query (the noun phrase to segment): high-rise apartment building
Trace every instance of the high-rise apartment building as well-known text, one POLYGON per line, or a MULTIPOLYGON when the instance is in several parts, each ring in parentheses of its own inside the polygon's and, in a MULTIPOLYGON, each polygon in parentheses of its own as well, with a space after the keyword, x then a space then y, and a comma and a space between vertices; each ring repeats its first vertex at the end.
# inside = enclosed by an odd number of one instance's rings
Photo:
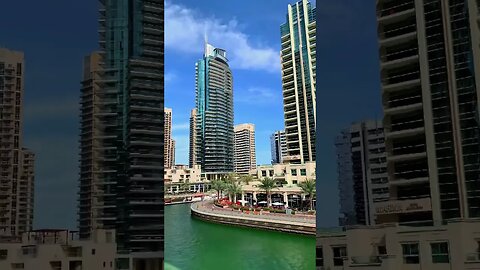
POLYGON ((315 84, 316 72, 316 8, 311 5, 307 0, 302 0, 293 5, 288 5, 287 21, 280 26, 281 38, 281 59, 285 130, 286 135, 288 155, 292 158, 292 162, 302 163, 315 160, 316 96, 315 84))
POLYGON ((336 139, 338 183, 340 202, 340 226, 351 225, 375 225, 375 204, 389 199, 388 183, 386 165, 386 158, 383 129, 381 121, 363 121, 365 122, 356 123, 345 129, 340 132, 336 139))
POLYGON ((92 64, 86 65, 82 91, 82 134, 91 131, 94 135, 90 138, 82 138, 81 147, 82 151, 92 144, 91 151, 95 154, 89 157, 86 150, 82 152, 81 164, 89 164, 83 159, 92 158, 92 165, 81 166, 80 177, 80 196, 79 227, 82 238, 88 238, 95 229, 115 229, 119 253, 128 253, 137 258, 156 260, 163 257, 164 238, 163 217, 164 122, 163 67, 163 18, 164 2, 159 0, 117 1, 111 0, 101 0, 100 5, 100 50, 98 58, 98 66, 92 69, 92 64), (89 114, 93 114, 95 120, 93 128, 83 122, 89 122, 89 114), (95 95, 89 94, 92 83, 95 95), (88 95, 95 100, 92 107, 88 95))
POLYGON ((235 134, 234 139, 234 171, 239 174, 248 174, 256 168, 256 162, 255 139, 255 128, 254 124, 250 124, 240 124, 235 126, 234 129, 235 134))
POLYGON ((382 0, 377 2, 378 34, 380 49, 382 88, 387 158, 391 200, 377 210, 380 222, 396 222, 413 225, 439 225, 451 219, 480 217, 480 151, 479 120, 480 58, 478 14, 479 1, 431 0, 390 1, 382 0))
POLYGON ((280 131, 277 131, 270 136, 271 148, 271 152, 272 164, 275 164, 282 163, 285 156, 286 158, 287 154, 287 145, 286 141, 285 132, 284 130, 280 131))
POLYGON ((189 141, 189 168, 193 168, 196 163, 195 157, 196 145, 196 109, 192 109, 191 111, 190 118, 190 122, 189 141))
POLYGON ((0 48, 0 234, 17 236, 32 229, 34 200, 34 154, 29 150, 22 147, 22 126, 25 66, 24 65, 24 55, 22 52, 12 51, 4 48, 0 48))
POLYGON ((170 108, 164 108, 164 150, 165 156, 164 160, 165 164, 165 168, 172 168, 175 164, 175 142, 172 138, 172 109, 170 108))
POLYGON ((203 172, 234 172, 234 126, 233 121, 234 117, 233 104, 233 82, 232 73, 229 67, 225 49, 215 48, 206 42, 204 57, 196 63, 196 105, 195 160, 196 164, 201 165, 203 172))

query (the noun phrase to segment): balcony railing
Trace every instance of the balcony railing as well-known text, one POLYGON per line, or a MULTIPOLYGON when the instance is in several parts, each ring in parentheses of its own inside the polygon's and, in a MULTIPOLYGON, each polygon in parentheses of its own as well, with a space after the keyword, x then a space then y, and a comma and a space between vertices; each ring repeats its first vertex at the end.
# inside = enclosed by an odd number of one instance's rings
POLYGON ((414 72, 410 72, 392 76, 388 77, 383 80, 383 84, 385 85, 394 84, 415 80, 420 78, 420 72, 418 71, 412 71, 414 72))
MULTIPOLYGON (((401 4, 391 5, 385 5, 384 3, 384 8, 380 9, 377 13, 378 18, 379 17, 383 17, 388 16, 402 12, 411 9, 415 8, 414 1, 410 1, 406 3, 402 1, 397 2, 401 4)), ((394 2, 391 4, 395 4, 394 2)))
POLYGON ((480 263, 480 252, 475 252, 477 253, 469 253, 466 255, 465 262, 470 263, 480 263))
POLYGON ((401 36, 407 34, 412 33, 416 31, 416 24, 414 23, 409 25, 403 26, 389 30, 383 31, 380 36, 384 38, 382 39, 386 39, 401 36))
POLYGON ((352 257, 351 258, 351 265, 357 265, 355 266, 362 265, 375 266, 379 266, 382 264, 382 260, 380 256, 354 256, 352 257))

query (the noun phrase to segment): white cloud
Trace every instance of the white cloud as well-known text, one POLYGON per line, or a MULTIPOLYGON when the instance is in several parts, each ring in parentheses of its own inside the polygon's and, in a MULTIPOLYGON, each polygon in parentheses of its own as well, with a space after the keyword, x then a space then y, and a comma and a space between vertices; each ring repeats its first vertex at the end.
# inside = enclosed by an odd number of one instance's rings
POLYGON ((267 88, 259 87, 252 87, 244 91, 240 91, 234 96, 235 101, 242 103, 246 103, 251 105, 256 104, 258 105, 273 104, 281 102, 281 90, 275 91, 271 89, 267 88))
POLYGON ((165 7, 165 46, 169 49, 185 53, 195 53, 200 55, 203 51, 204 45, 204 36, 207 32, 209 42, 213 45, 222 48, 226 50, 232 68, 254 70, 261 70, 271 72, 280 72, 280 55, 278 50, 274 48, 260 44, 254 44, 248 35, 242 32, 239 28, 238 23, 235 19, 225 22, 213 17, 207 18, 196 12, 183 6, 174 4, 167 0, 165 7))

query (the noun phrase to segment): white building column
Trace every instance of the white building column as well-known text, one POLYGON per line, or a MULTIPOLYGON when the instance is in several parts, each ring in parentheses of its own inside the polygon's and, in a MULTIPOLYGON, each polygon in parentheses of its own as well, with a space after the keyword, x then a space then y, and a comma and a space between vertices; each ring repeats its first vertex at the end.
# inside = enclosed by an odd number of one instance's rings
POLYGON ((245 195, 243 191, 242 190, 241 198, 242 202, 241 203, 242 206, 245 206, 245 195))
POLYGON ((285 206, 287 209, 288 205, 288 196, 287 192, 284 192, 283 195, 285 206))
POLYGON ((256 202, 257 198, 257 194, 254 190, 253 195, 253 200, 255 200, 256 202))

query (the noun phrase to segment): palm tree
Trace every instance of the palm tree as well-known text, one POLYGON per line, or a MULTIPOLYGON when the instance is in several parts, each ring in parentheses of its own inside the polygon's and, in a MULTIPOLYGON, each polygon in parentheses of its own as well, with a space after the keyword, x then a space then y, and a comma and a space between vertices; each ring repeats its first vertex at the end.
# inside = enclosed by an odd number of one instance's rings
POLYGON ((272 189, 277 188, 276 181, 271 178, 266 177, 260 180, 260 185, 259 183, 258 188, 265 191, 267 195, 267 205, 270 206, 271 204, 271 197, 270 193, 272 189))
POLYGON ((242 181, 240 182, 244 182, 247 185, 254 180, 253 176, 248 174, 249 175, 242 175, 240 179, 242 181))
POLYGON ((219 200, 220 196, 220 191, 221 193, 224 189, 225 191, 225 182, 223 180, 219 179, 214 179, 216 180, 211 181, 210 185, 213 190, 217 191, 217 201, 219 200))
POLYGON ((229 173, 223 178, 224 180, 224 182, 229 183, 233 183, 237 181, 237 174, 235 173, 229 173))
POLYGON ((298 184, 298 185, 306 195, 309 195, 309 201, 310 209, 308 210, 312 210, 313 208, 313 196, 316 192, 316 187, 315 180, 309 179, 308 179, 304 181, 298 184))
POLYGON ((233 202, 236 203, 237 201, 237 194, 241 193, 242 191, 242 189, 240 185, 236 182, 228 183, 226 189, 229 195, 229 197, 233 197, 233 202))

